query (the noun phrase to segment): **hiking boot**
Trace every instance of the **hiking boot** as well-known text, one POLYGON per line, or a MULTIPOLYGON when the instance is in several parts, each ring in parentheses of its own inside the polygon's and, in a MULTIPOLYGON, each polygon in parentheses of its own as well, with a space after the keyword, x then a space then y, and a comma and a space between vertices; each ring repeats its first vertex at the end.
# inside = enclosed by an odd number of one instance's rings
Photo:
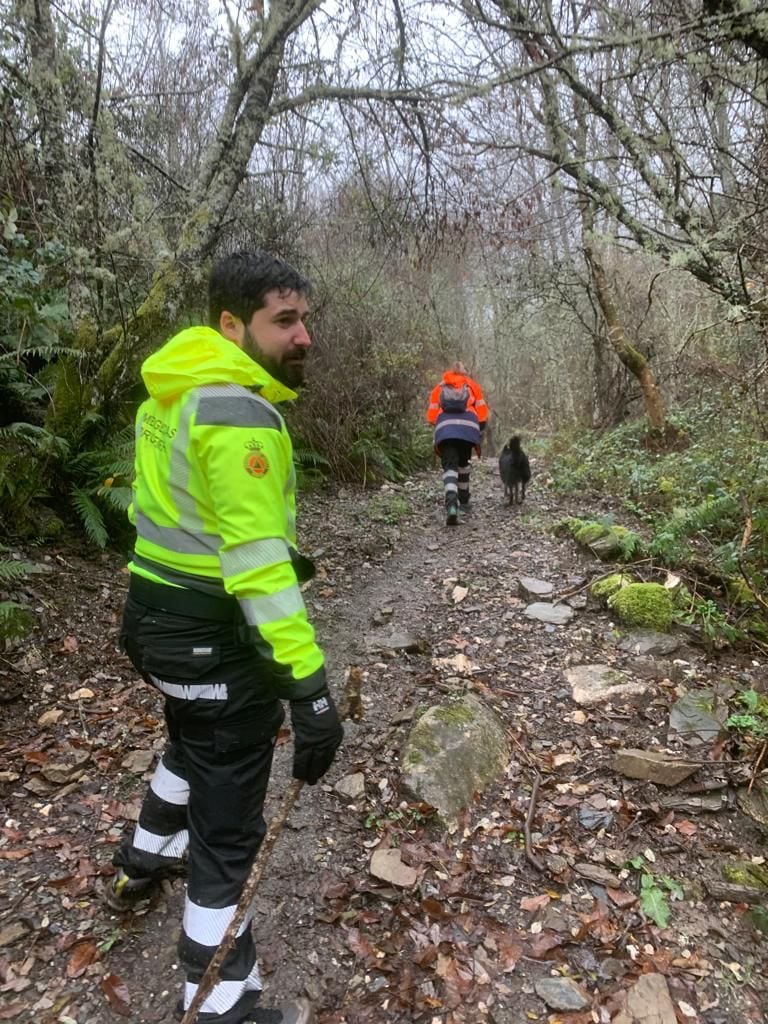
POLYGON ((458 521, 458 503, 455 501, 450 501, 446 503, 446 524, 450 526, 456 525, 458 521))
POLYGON ((314 1024, 315 1019, 314 1010, 310 1002, 305 998, 299 998, 274 1008, 256 1007, 242 1024, 314 1024))
POLYGON ((103 889, 102 895, 105 903, 112 909, 118 912, 124 912, 136 909, 139 904, 148 900, 155 892, 159 884, 155 879, 146 877, 140 878, 130 878, 121 867, 115 876, 108 880, 103 889))
MULTIPOLYGON (((305 998, 301 997, 274 1008, 255 1006, 243 1020, 240 1024, 314 1024, 315 1018, 314 1010, 310 1002, 305 998)), ((180 1021, 184 1015, 183 1002, 180 1000, 176 1007, 174 1015, 180 1021)))

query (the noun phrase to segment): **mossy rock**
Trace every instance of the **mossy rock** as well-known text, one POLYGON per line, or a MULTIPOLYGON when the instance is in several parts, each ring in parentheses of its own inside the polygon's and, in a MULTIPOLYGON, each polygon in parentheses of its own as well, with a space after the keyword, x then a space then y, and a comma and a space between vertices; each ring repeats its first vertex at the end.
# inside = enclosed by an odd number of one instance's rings
POLYGON ((608 600, 608 605, 625 625, 634 628, 644 628, 664 633, 669 632, 672 624, 674 608, 669 592, 658 583, 632 583, 616 591, 608 600))
POLYGON ((435 807, 446 820, 456 820, 461 810, 471 804, 474 794, 483 790, 502 775, 509 758, 509 750, 504 725, 493 710, 470 693, 458 699, 429 709, 413 726, 401 754, 401 784, 406 791, 435 807))
POLYGON ((2 601, 0 605, 0 641, 15 641, 23 638, 32 630, 34 623, 34 617, 30 609, 25 606, 12 601, 2 601))
POLYGON ((599 600, 606 601, 622 588, 631 584, 636 581, 629 575, 620 573, 616 573, 609 576, 594 581, 590 586, 589 591, 591 596, 599 600))
POLYGON ((764 889, 768 890, 768 866, 754 864, 750 862, 736 862, 738 863, 723 866, 722 873, 725 880, 738 885, 764 889))
POLYGON ((588 546, 592 545, 595 541, 608 536, 611 532, 611 528, 601 524, 595 523, 588 523, 579 527, 574 534, 574 537, 578 543, 588 546))
POLYGON ((36 536, 45 541, 54 541, 62 538, 66 533, 67 527, 63 520, 56 515, 53 511, 47 508, 38 506, 34 511, 35 531, 36 536))
POLYGON ((642 547, 640 537, 625 527, 617 525, 606 525, 592 522, 583 523, 574 533, 576 542, 586 547, 598 558, 603 561, 625 561, 630 559, 628 552, 637 551, 642 547), (631 540, 632 544, 627 543, 631 540))

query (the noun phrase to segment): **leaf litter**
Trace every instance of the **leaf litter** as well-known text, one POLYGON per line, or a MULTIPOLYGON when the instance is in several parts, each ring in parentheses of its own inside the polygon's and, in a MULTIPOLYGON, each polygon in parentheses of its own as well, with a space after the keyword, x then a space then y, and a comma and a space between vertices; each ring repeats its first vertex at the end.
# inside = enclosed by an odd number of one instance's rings
MULTIPOLYGON (((606 663, 632 673, 632 655, 619 649, 615 628, 600 609, 587 605, 564 627, 527 620, 517 586, 521 575, 550 582, 556 595, 602 569, 542 525, 592 510, 534 487, 522 510, 506 508, 491 462, 474 470, 475 510, 448 538, 442 525, 437 479, 421 476, 398 487, 409 514, 371 533, 364 494, 304 497, 301 537, 308 554, 319 549, 319 585, 304 586, 304 596, 339 684, 350 664, 360 668, 362 721, 350 722, 340 763, 291 817, 257 897, 256 932, 268 1002, 307 993, 318 1005, 320 1024, 410 1021, 447 1024, 611 1021, 645 976, 672 999, 680 1019, 710 1024, 761 1020, 766 993, 766 936, 751 925, 746 904, 709 900, 702 882, 719 875, 726 858, 759 858, 765 838, 731 801, 708 813, 690 796, 686 811, 666 808, 654 783, 623 778, 611 768, 615 749, 663 747, 676 684, 661 676, 643 696, 617 697, 615 703, 574 708, 563 672, 569 665, 606 663), (398 751, 418 710, 470 690, 493 707, 507 727, 512 753, 505 775, 449 825, 399 788, 398 751), (553 1010, 536 991, 568 992, 541 982, 565 979, 590 1001, 586 1010, 553 1010), (396 850, 400 884, 370 875, 371 855, 396 850), (396 650, 376 642, 382 626, 419 634, 419 644, 396 650), (366 786, 354 803, 332 791, 334 783, 352 772, 363 774, 366 786), (532 816, 532 780, 541 777, 532 816), (541 870, 526 856, 527 841, 541 870)), ((24 650, 6 651, 2 671, 23 681, 23 699, 8 704, 0 755, 0 789, 6 809, 0 834, 0 1020, 104 1024, 118 1016, 138 1022, 170 1021, 181 984, 174 946, 183 902, 183 878, 175 881, 144 911, 115 917, 98 899, 115 847, 137 817, 147 776, 163 745, 162 707, 114 648, 126 582, 119 558, 63 551, 49 555, 53 571, 24 584, 28 595, 44 611, 24 650)), ((701 688, 728 674, 759 687, 766 668, 725 653, 686 649, 682 656, 701 688)), ((277 751, 271 802, 289 777, 290 745, 282 741, 277 751)))

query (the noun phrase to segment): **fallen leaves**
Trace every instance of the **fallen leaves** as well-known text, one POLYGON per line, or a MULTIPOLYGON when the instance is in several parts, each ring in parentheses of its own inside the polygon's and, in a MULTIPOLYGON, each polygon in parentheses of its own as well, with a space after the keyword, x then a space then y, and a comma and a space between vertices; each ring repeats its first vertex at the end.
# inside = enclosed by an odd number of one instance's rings
POLYGON ((63 709, 54 708, 48 710, 41 714, 37 720, 37 723, 40 727, 45 728, 52 726, 58 723, 65 713, 63 709))
POLYGON ((0 949, 12 945, 29 934, 31 930, 29 926, 21 921, 15 921, 0 930, 0 949))
POLYGON ((120 977, 114 974, 109 974, 103 978, 100 984, 100 988, 105 995, 110 1005, 114 1011, 124 1016, 130 1016, 131 1011, 130 1000, 130 995, 127 987, 120 977))
POLYGON ((78 977, 85 973, 87 967, 99 959, 99 953, 96 942, 92 938, 78 942, 75 946, 72 954, 67 964, 65 972, 67 977, 72 978, 78 977))

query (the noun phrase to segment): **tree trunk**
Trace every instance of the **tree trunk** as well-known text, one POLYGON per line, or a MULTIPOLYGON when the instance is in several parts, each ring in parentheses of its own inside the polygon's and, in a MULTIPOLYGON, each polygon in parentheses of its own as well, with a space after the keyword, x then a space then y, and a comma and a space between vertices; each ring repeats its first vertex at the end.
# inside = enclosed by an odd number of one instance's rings
MULTIPOLYGON (((103 340, 91 331, 91 351, 101 362, 95 374, 89 405, 113 419, 138 377, 138 367, 148 354, 179 326, 189 305, 199 305, 199 295, 205 292, 207 268, 238 187, 245 178, 251 156, 270 117, 274 90, 280 74, 287 40, 318 5, 318 0, 273 0, 257 50, 236 74, 215 140, 204 159, 196 182, 190 191, 188 213, 180 234, 177 251, 162 262, 154 276, 150 291, 133 316, 104 333, 103 340)), ((65 427, 60 417, 69 417, 73 411, 72 374, 60 373, 51 417, 56 426, 65 427)))
POLYGON ((591 241, 585 240, 584 251, 589 267, 599 305, 606 323, 608 339, 621 362, 638 381, 643 397, 647 416, 652 429, 664 434, 666 424, 666 415, 664 402, 648 360, 627 339, 614 293, 600 258, 595 251, 591 241))
MULTIPOLYGON (((40 150, 46 187, 46 201, 50 206, 56 196, 56 210, 61 212, 62 218, 70 217, 74 202, 73 178, 63 129, 67 122, 67 109, 62 90, 55 32, 48 0, 22 0, 17 11, 20 22, 29 41, 29 86, 36 106, 40 137, 40 150)), ((67 234, 65 222, 62 233, 67 234)))

